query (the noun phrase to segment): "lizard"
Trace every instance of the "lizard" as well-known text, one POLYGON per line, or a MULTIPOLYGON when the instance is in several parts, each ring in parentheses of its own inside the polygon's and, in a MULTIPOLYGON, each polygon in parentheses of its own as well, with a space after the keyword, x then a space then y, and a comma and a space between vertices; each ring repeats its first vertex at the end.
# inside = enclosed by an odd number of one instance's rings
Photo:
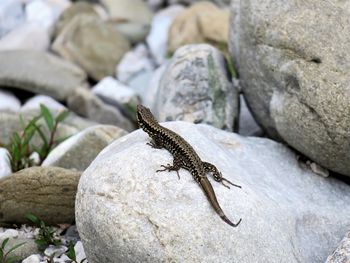
POLYGON ((165 148, 167 150, 174 156, 173 165, 161 165, 162 169, 157 170, 156 172, 167 171, 176 171, 179 178, 179 171, 182 167, 190 172, 196 182, 200 185, 206 196, 209 202, 215 211, 221 218, 225 222, 233 227, 237 227, 241 221, 241 219, 236 223, 231 222, 224 213, 219 204, 212 186, 206 175, 206 174, 211 173, 215 181, 222 183, 226 188, 231 188, 223 182, 226 182, 236 187, 242 188, 241 186, 234 184, 222 176, 218 169, 212 164, 201 160, 199 156, 190 144, 178 134, 171 130, 165 127, 160 125, 151 112, 149 108, 148 108, 140 104, 137 107, 137 120, 140 127, 143 131, 147 133, 152 140, 146 144, 154 148, 159 149, 165 148))

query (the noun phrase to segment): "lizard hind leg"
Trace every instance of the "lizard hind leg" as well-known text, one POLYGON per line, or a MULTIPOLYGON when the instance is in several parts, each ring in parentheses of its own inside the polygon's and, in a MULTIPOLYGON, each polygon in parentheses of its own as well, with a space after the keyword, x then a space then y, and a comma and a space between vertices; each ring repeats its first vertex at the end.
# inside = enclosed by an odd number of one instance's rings
POLYGON ((215 181, 220 182, 221 184, 229 189, 231 188, 226 184, 224 183, 226 182, 231 185, 236 187, 240 188, 242 187, 238 185, 233 183, 227 179, 223 177, 220 171, 212 164, 207 162, 203 162, 204 167, 206 172, 209 173, 211 173, 215 181))
POLYGON ((173 165, 168 164, 166 165, 162 165, 160 166, 164 168, 162 169, 155 170, 157 171, 155 172, 169 171, 167 172, 176 171, 178 178, 179 180, 180 178, 179 171, 182 166, 181 167, 182 162, 181 164, 181 160, 180 158, 176 158, 176 156, 175 156, 173 161, 173 165))

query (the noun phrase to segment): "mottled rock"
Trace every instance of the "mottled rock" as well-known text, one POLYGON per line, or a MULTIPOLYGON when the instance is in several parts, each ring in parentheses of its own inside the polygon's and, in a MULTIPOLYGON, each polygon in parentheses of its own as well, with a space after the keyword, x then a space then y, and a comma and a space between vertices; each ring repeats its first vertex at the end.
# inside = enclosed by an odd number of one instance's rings
POLYGON ((24 49, 44 51, 48 49, 50 41, 49 37, 49 33, 47 29, 41 25, 37 23, 28 23, 21 25, 17 27, 5 36, 0 39, 0 50, 13 50, 24 49))
POLYGON ((35 93, 45 94, 59 100, 65 100, 76 88, 85 84, 86 79, 86 75, 82 70, 71 63, 48 53, 31 50, 13 50, 9 51, 0 51, 0 86, 10 87, 22 89, 35 93))
POLYGON ((158 93, 156 115, 158 115, 160 121, 171 120, 183 120, 195 123, 206 123, 222 129, 231 130, 235 129, 236 122, 238 117, 238 94, 237 90, 232 84, 227 71, 224 56, 215 48, 206 44, 188 45, 181 48, 177 51, 168 66, 162 77, 158 93))
POLYGON ((130 119, 134 119, 136 122, 136 106, 140 102, 138 97, 135 91, 129 87, 125 85, 119 81, 111 77, 106 77, 93 87, 92 93, 100 97, 104 101, 109 104, 116 106, 122 109, 130 119))
POLYGON ((88 118, 101 124, 111 124, 119 127, 128 131, 133 130, 133 124, 121 113, 119 109, 110 105, 106 104, 98 97, 88 90, 84 89, 77 89, 75 93, 67 101, 69 109, 73 110, 75 112, 80 115, 88 118))
POLYGON ((147 48, 144 44, 138 44, 134 49, 130 51, 125 54, 120 62, 117 66, 116 71, 117 78, 122 82, 128 82, 132 78, 141 73, 146 71, 149 72, 153 70, 154 66, 149 56, 149 52, 147 48))
POLYGON ((66 25, 68 25, 71 20, 77 15, 82 14, 87 14, 89 15, 98 17, 98 15, 94 8, 95 7, 91 4, 86 2, 74 2, 70 7, 65 10, 64 11, 59 18, 59 19, 55 25, 55 36, 59 35, 62 31, 66 25))
POLYGON ((265 1, 251 0, 245 1, 233 0, 231 10, 231 19, 230 48, 234 63, 240 77, 240 84, 248 104, 257 122, 262 126, 269 136, 284 141, 322 166, 350 177, 350 103, 349 96, 343 96, 350 93, 350 76, 348 72, 350 65, 350 12, 345 3, 333 3, 328 1, 316 2, 309 1, 301 2, 296 0, 285 2, 271 0, 265 1))
POLYGON ((116 66, 125 53, 129 50, 130 45, 127 39, 110 25, 107 24, 97 17, 85 14, 81 14, 75 16, 65 27, 57 37, 52 46, 53 50, 65 58, 81 66, 90 76, 96 80, 99 80, 106 76, 113 76, 116 66))
POLYGON ((168 32, 171 25, 176 16, 182 11, 183 11, 184 7, 180 5, 174 5, 166 8, 162 10, 155 14, 152 21, 150 33, 148 35, 146 40, 152 54, 157 64, 161 65, 166 59, 168 48, 168 32))
POLYGON ((229 10, 221 9, 210 2, 204 1, 195 4, 181 12, 174 20, 169 30, 168 43, 168 52, 175 52, 180 47, 187 44, 194 44, 212 42, 227 44, 228 40, 229 10))
POLYGON ((21 106, 21 103, 19 99, 11 93, 0 89, 0 111, 17 112, 18 112, 21 106))
POLYGON ((115 126, 101 125, 94 126, 82 131, 68 139, 52 150, 43 163, 42 166, 55 166, 70 169, 74 169, 80 171, 84 171, 96 157, 100 151, 114 140, 128 133, 123 130, 115 126))
POLYGON ((300 168, 294 153, 284 145, 264 138, 245 137, 219 130, 207 125, 196 125, 184 122, 164 123, 164 125, 184 137, 194 148, 203 160, 213 163, 227 179, 242 186, 241 190, 234 187, 229 190, 210 178, 220 204, 223 210, 233 222, 242 217, 242 222, 237 228, 233 228, 222 221, 212 208, 198 185, 184 168, 179 171, 181 179, 179 180, 175 172, 155 173, 162 164, 172 163, 173 157, 165 150, 153 149, 145 143, 151 140, 145 133, 139 130, 119 139, 104 149, 83 174, 79 183, 76 201, 76 222, 89 262, 212 262, 269 262, 273 263, 324 262, 350 226, 350 186, 332 178, 323 178, 300 168))
POLYGON ((0 180, 0 224, 5 223, 23 223, 27 222, 25 215, 29 213, 33 213, 48 224, 69 223, 74 222, 74 203, 77 186, 80 177, 80 173, 56 167, 31 167, 20 171, 0 180))
POLYGON ((350 262, 350 232, 348 232, 346 236, 343 239, 337 248, 327 259, 326 263, 346 263, 350 262))
POLYGON ((24 9, 23 11, 21 0, 2 0, 0 3, 0 38, 1 38, 12 30, 16 27, 25 22, 25 18, 24 9))
POLYGON ((152 18, 152 13, 148 6, 141 0, 101 0, 100 2, 105 6, 109 14, 109 20, 112 25, 120 32, 124 34, 132 43, 141 42, 145 38, 148 33, 150 29, 150 25, 152 18))
POLYGON ((0 147, 0 179, 4 177, 9 176, 12 172, 11 164, 9 158, 9 153, 6 148, 4 148, 0 147))

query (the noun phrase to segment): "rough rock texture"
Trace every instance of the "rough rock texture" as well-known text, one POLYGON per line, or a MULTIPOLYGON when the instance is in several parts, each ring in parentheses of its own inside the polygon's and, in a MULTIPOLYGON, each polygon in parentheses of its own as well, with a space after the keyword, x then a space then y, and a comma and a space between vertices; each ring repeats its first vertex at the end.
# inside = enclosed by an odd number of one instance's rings
MULTIPOLYGON (((34 239, 24 238, 10 238, 6 246, 5 251, 7 251, 11 248, 18 244, 23 243, 25 243, 15 250, 9 256, 16 257, 20 260, 22 260, 33 254, 39 254, 40 252, 38 249, 38 245, 36 244, 34 239)), ((0 244, 2 243, 3 239, 0 238, 0 244)))
POLYGON ((105 6, 109 15, 109 20, 112 25, 120 32, 124 34, 132 43, 141 42, 145 38, 149 31, 152 18, 152 13, 150 9, 144 1, 140 0, 101 0, 100 2, 105 6))
POLYGON ((299 167, 296 157, 286 146, 264 138, 244 137, 216 129, 207 125, 195 125, 184 122, 164 123, 164 125, 180 134, 193 146, 203 160, 213 163, 222 172, 223 176, 243 187, 228 189, 210 179, 222 209, 233 222, 242 217, 242 222, 237 228, 233 228, 222 221, 209 204, 200 188, 187 171, 181 169, 179 181, 175 172, 155 173, 162 164, 172 163, 173 158, 167 150, 154 149, 145 144, 150 140, 145 133, 139 130, 121 138, 104 149, 83 174, 79 183, 76 202, 76 222, 89 262, 243 262, 283 262, 294 263, 323 262, 343 237, 343 233, 350 227, 350 187, 342 182, 329 178, 325 179, 299 167))
POLYGON ((326 263, 346 263, 350 262, 350 232, 347 233, 347 234, 341 242, 337 249, 333 252, 333 254, 328 257, 326 263))
POLYGON ((200 45, 188 45, 181 48, 175 53, 161 80, 158 94, 156 115, 158 115, 160 121, 171 120, 183 120, 198 123, 206 123, 222 129, 233 130, 238 116, 238 95, 237 90, 232 84, 229 78, 224 57, 217 49, 209 45, 202 44, 200 45))
POLYGON ((77 89, 75 93, 69 98, 67 102, 69 108, 80 115, 88 118, 101 124, 111 124, 119 127, 128 131, 133 130, 133 125, 117 108, 110 105, 105 104, 101 99, 92 93, 88 90, 84 89, 77 89))
POLYGON ((55 51, 63 57, 76 63, 82 67, 90 76, 96 80, 99 80, 106 76, 113 76, 116 66, 124 54, 130 49, 130 45, 127 39, 120 33, 110 25, 107 24, 97 17, 85 14, 81 14, 75 16, 65 27, 57 37, 54 42, 52 48, 55 51))
POLYGON ((58 100, 64 100, 77 88, 84 85, 86 79, 86 75, 82 70, 71 63, 48 53, 31 50, 17 50, 13 51, 0 51, 0 86, 11 87, 27 90, 34 93, 38 93, 48 95, 58 100))
POLYGON ((245 1, 233 0, 231 8, 230 35, 230 47, 235 66, 238 71, 245 96, 255 118, 264 128, 267 133, 273 138, 282 139, 302 153, 326 168, 350 176, 350 98, 349 73, 350 60, 350 9, 346 7, 346 2, 316 1, 279 1, 269 0, 265 1, 251 0, 245 1))
POLYGON ((168 52, 175 52, 180 47, 187 44, 193 44, 209 42, 228 43, 229 10, 221 9, 210 2, 204 1, 195 4, 181 12, 173 21, 169 31, 168 42, 168 52))
POLYGON ((55 166, 70 169, 75 169, 80 171, 84 171, 96 157, 100 151, 114 140, 128 133, 123 130, 115 126, 99 125, 88 128, 71 137, 52 150, 43 163, 42 166, 55 166))
POLYGON ((74 203, 78 181, 80 177, 80 173, 56 167, 32 167, 20 171, 0 180, 0 224, 5 223, 23 223, 27 222, 25 215, 28 213, 33 213, 48 224, 66 223, 70 223, 74 221, 74 203))

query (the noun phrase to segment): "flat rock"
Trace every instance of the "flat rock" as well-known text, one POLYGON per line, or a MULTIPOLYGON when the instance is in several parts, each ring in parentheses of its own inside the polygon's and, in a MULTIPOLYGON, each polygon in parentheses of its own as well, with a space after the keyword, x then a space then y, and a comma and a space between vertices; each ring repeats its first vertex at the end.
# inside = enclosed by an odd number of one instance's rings
POLYGON ((63 57, 79 65, 95 80, 100 80, 106 76, 113 76, 116 66, 123 56, 130 48, 129 42, 124 36, 111 26, 95 16, 84 14, 79 14, 74 17, 62 30, 55 40, 52 47, 54 51, 61 55, 63 57))
POLYGON ((32 22, 31 24, 30 22, 24 24, 17 27, 9 33, 4 36, 4 37, 0 39, 0 50, 28 50, 26 49, 33 50, 44 51, 48 50, 49 45, 50 41, 49 34, 48 30, 43 26, 41 24, 32 22))
POLYGON ((347 234, 340 243, 336 250, 328 257, 326 263, 345 263, 350 262, 350 232, 347 233, 347 234))
POLYGON ((182 11, 173 21, 169 31, 168 42, 168 51, 172 53, 176 51, 180 47, 184 45, 213 42, 227 44, 228 40, 229 12, 228 10, 219 8, 213 3, 207 1, 203 1, 194 4, 190 7, 182 11))
POLYGON ((231 7, 230 36, 230 48, 234 63, 240 77, 240 81, 245 97, 254 117, 270 137, 284 141, 317 163, 329 169, 350 177, 350 102, 349 97, 344 95, 350 92, 350 76, 348 72, 350 65, 350 9, 345 2, 333 3, 328 1, 316 2, 302 2, 294 0, 287 3, 273 0, 263 1, 254 0, 244 1, 234 0, 231 7))
POLYGON ((173 158, 167 150, 154 149, 145 144, 151 140, 143 131, 138 130, 119 139, 104 149, 84 172, 79 183, 76 201, 76 222, 89 262, 243 262, 292 262, 325 262, 326 258, 335 248, 350 226, 350 186, 332 178, 324 178, 302 169, 298 164, 295 154, 285 146, 265 138, 245 137, 219 130, 207 125, 196 125, 184 122, 171 122, 163 125, 184 137, 194 148, 202 159, 216 165, 225 178, 243 187, 228 189, 210 179, 222 209, 233 222, 243 218, 239 227, 233 228, 221 220, 211 207, 202 191, 189 173, 183 169, 179 171, 181 179, 179 180, 175 172, 156 173, 161 164, 172 163, 173 158))
POLYGON ((160 121, 177 120, 183 120, 195 123, 206 123, 222 129, 231 130, 236 129, 235 125, 238 117, 238 90, 233 86, 228 74, 224 56, 215 48, 206 44, 188 45, 177 50, 162 77, 158 91, 156 116, 157 114, 160 121))
POLYGON ((26 214, 30 213, 34 214, 48 224, 69 223, 74 222, 74 203, 77 186, 80 177, 80 173, 56 167, 31 167, 20 171, 0 180, 0 224, 5 223, 28 223, 25 217, 26 214))
POLYGON ((0 51, 0 86, 17 88, 36 93, 44 94, 52 97, 58 100, 65 100, 77 87, 85 85, 86 75, 82 70, 71 63, 48 53, 31 50, 14 50, 9 51, 0 51))
POLYGON ((14 112, 18 112, 19 111, 21 107, 21 103, 20 101, 13 93, 3 90, 0 89, 0 111, 14 112))
POLYGON ((109 15, 109 21, 118 31, 122 33, 133 43, 141 42, 145 38, 148 33, 150 29, 150 25, 152 18, 152 12, 145 2, 141 0, 103 0, 99 1, 105 6, 109 15))
POLYGON ((133 125, 130 120, 125 117, 118 108, 104 103, 100 98, 88 90, 82 88, 77 90, 67 101, 69 109, 73 110, 75 112, 80 115, 88 118, 98 123, 103 124, 109 124, 117 126, 128 131, 133 130, 133 125))
POLYGON ((55 166, 70 169, 74 169, 80 171, 84 171, 96 157, 100 151, 114 140, 127 134, 127 132, 115 126, 103 125, 98 125, 86 129, 69 138, 52 150, 43 163, 42 166, 55 166))

